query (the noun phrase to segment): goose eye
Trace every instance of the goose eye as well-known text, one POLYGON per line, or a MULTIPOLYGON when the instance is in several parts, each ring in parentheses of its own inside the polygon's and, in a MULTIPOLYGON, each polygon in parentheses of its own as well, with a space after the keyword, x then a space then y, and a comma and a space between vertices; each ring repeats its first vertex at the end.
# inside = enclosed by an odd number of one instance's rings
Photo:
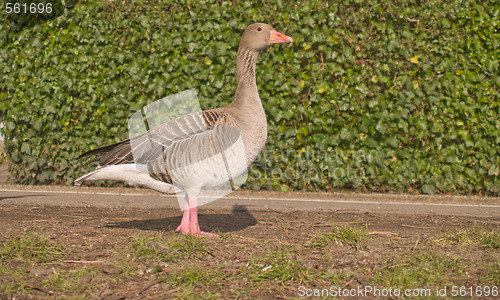
POLYGON ((259 32, 263 30, 262 29, 261 27, 257 27, 259 28, 257 29, 259 32))

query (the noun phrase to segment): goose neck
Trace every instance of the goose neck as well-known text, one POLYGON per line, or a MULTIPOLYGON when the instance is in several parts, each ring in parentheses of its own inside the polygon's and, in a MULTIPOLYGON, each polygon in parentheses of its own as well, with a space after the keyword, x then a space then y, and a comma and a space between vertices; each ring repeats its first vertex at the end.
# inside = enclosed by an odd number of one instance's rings
POLYGON ((236 66, 236 71, 237 87, 233 104, 237 106, 243 106, 259 104, 261 105, 256 82, 256 65, 259 52, 243 47, 239 47, 236 66))

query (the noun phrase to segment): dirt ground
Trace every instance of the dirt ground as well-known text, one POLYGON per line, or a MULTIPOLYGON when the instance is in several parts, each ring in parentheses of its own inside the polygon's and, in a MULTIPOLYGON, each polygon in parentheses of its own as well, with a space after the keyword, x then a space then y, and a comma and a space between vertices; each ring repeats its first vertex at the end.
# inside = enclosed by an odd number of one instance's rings
MULTIPOLYGON (((500 220, 496 218, 361 213, 351 212, 306 212, 248 211, 243 207, 235 207, 233 211, 200 211, 201 230, 219 232, 220 238, 194 238, 182 236, 173 231, 180 222, 181 214, 177 209, 148 210, 132 208, 113 208, 41 206, 31 207, 24 205, 0 204, 0 250, 0 299, 49 299, 60 298, 83 299, 166 299, 170 298, 193 299, 255 299, 298 298, 318 295, 323 290, 323 298, 334 297, 334 286, 345 290, 369 286, 399 288, 427 288, 433 291, 430 298, 450 298, 453 287, 465 287, 464 291, 474 298, 486 298, 484 288, 498 288, 500 280, 499 268, 498 229, 500 220), (33 240, 35 236, 46 240, 39 251, 43 254, 34 258, 23 256, 22 238, 33 240), (332 228, 353 228, 352 234, 364 232, 358 243, 354 236, 332 237, 332 228), (437 289, 447 286, 446 297, 437 297, 437 289), (481 232, 490 232, 488 241, 481 232)), ((353 298, 386 298, 401 299, 414 297, 361 294, 353 298)))

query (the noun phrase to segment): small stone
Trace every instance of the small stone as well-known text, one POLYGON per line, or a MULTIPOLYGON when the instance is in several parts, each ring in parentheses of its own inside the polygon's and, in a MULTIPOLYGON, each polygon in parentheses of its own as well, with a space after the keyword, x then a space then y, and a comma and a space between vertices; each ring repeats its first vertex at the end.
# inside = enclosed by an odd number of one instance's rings
POLYGON ((44 276, 53 274, 53 273, 52 269, 38 268, 36 268, 31 270, 28 272, 36 276, 44 276))
POLYGON ((148 267, 143 264, 140 264, 137 266, 138 270, 138 274, 140 275, 144 275, 146 271, 147 268, 148 267))
POLYGON ((104 266, 102 267, 102 271, 104 274, 111 275, 115 275, 120 274, 122 273, 122 269, 118 267, 114 266, 104 266))
POLYGON ((91 282, 92 281, 92 277, 87 275, 84 275, 79 278, 78 279, 78 283, 81 285, 85 285, 91 282))
POLYGON ((147 244, 147 248, 150 250, 158 250, 164 252, 169 252, 170 250, 171 249, 167 246, 159 242, 155 241, 149 241, 147 244))
POLYGON ((161 266, 157 265, 153 267, 147 269, 146 272, 148 274, 154 274, 162 272, 162 270, 161 266))

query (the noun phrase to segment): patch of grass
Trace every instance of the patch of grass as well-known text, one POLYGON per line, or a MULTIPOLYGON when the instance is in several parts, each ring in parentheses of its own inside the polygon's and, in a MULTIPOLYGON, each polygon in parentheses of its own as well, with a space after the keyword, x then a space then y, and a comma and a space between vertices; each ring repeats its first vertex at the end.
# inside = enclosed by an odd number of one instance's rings
POLYGON ((207 286, 205 285, 214 286, 221 286, 222 284, 223 274, 221 268, 215 268, 205 269, 198 267, 191 267, 177 271, 174 275, 168 275, 170 279, 167 281, 174 285, 178 285, 201 286, 207 286))
MULTIPOLYGON (((22 282, 22 279, 26 277, 26 273, 17 266, 11 266, 10 262, 6 258, 0 255, 0 295, 5 294, 16 293, 20 295, 25 295, 30 289, 27 285, 22 282)), ((19 263, 16 264, 19 265, 19 263)))
POLYGON ((311 271, 301 265, 297 258, 298 254, 292 248, 280 246, 275 249, 267 249, 267 252, 264 257, 254 257, 249 264, 250 273, 247 275, 254 281, 274 280, 280 282, 284 282, 290 280, 303 280, 312 281, 312 275, 311 271))
POLYGON ((51 243, 49 239, 36 232, 32 230, 20 236, 14 235, 4 242, 0 248, 0 262, 10 259, 20 260, 24 262, 49 261, 60 257, 65 253, 61 246, 51 243))
POLYGON ((88 283, 87 284, 79 282, 79 279, 84 276, 88 276, 92 278, 96 276, 98 272, 95 268, 91 267, 87 268, 77 268, 73 270, 56 270, 53 266, 52 271, 53 275, 51 277, 42 281, 42 284, 46 287, 52 290, 68 291, 75 292, 82 291, 90 288, 92 285, 88 283))
POLYGON ((56 271, 54 267, 52 269, 53 274, 52 278, 44 280, 43 281, 43 285, 48 287, 60 289, 58 290, 68 290, 70 286, 70 281, 64 276, 56 271))
POLYGON ((325 247, 332 242, 339 243, 344 243, 348 244, 352 247, 357 250, 362 250, 366 243, 369 239, 369 233, 367 229, 357 227, 339 226, 332 226, 332 233, 323 233, 319 236, 313 239, 311 245, 315 248, 321 248, 325 247))
POLYGON ((8 269, 6 265, 3 261, 4 259, 1 258, 1 255, 0 257, 0 275, 6 274, 8 271, 8 269))
POLYGON ((213 291, 213 287, 222 286, 227 279, 224 275, 224 269, 221 265, 214 268, 202 268, 198 266, 194 266, 192 267, 180 268, 160 274, 163 277, 157 283, 166 284, 168 288, 176 298, 185 299, 220 299, 221 295, 218 291, 213 291))
POLYGON ((479 239, 480 244, 484 247, 489 248, 496 249, 500 249, 500 235, 497 230, 493 229, 491 230, 486 230, 479 239))
POLYGON ((493 261, 491 263, 487 264, 484 265, 484 270, 485 274, 481 279, 480 277, 480 282, 484 284, 488 284, 498 286, 500 285, 500 258, 497 257, 499 256, 495 256, 493 261))
POLYGON ((178 291, 174 294, 176 298, 181 299, 197 299, 195 300, 202 299, 221 299, 222 297, 220 293, 212 291, 208 289, 206 289, 198 290, 192 287, 187 287, 178 291))
POLYGON ((454 275, 461 276, 464 267, 457 259, 441 255, 432 250, 428 251, 422 250, 416 253, 405 253, 387 261, 386 265, 380 269, 372 278, 373 282, 386 286, 406 288, 427 285, 441 285, 451 283, 454 275))
POLYGON ((208 247, 204 239, 197 237, 182 235, 178 235, 168 239, 165 239, 159 235, 151 238, 136 238, 131 244, 131 246, 134 251, 134 260, 141 258, 152 260, 158 262, 171 262, 180 259, 186 259, 195 257, 202 258, 207 255, 208 247))
POLYGON ((322 272, 318 277, 322 279, 323 280, 325 280, 330 284, 338 286, 341 286, 346 283, 346 279, 357 273, 353 271, 352 275, 347 274, 343 271, 335 270, 334 268, 334 270, 322 272))
POLYGON ((0 281, 0 295, 3 294, 8 294, 15 293, 18 295, 26 295, 32 289, 26 284, 21 282, 14 276, 12 276, 9 281, 0 281))
POLYGON ((476 245, 480 245, 487 248, 496 249, 500 249, 500 235, 497 230, 494 229, 482 228, 477 225, 472 226, 474 227, 467 228, 463 227, 454 229, 443 234, 442 240, 458 244, 463 246, 476 245))

